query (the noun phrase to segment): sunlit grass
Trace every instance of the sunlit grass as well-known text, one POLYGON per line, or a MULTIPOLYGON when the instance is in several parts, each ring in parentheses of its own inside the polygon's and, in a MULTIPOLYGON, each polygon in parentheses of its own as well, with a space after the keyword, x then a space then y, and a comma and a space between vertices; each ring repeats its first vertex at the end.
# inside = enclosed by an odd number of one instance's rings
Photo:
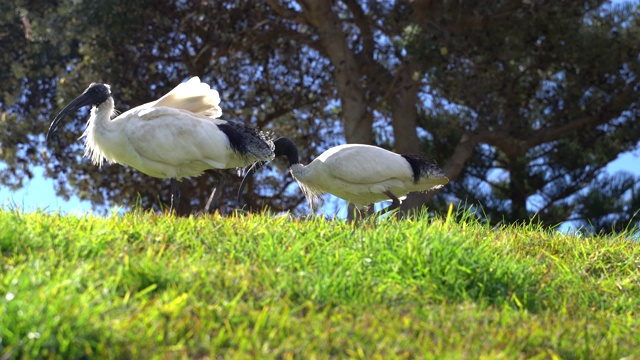
POLYGON ((285 216, 251 215, 178 218, 138 212, 113 217, 76 216, 0 210, 0 352, 3 358, 93 357, 128 358, 204 358, 208 357, 337 358, 605 358, 640 357, 640 246, 627 235, 588 238, 542 230, 533 226, 490 228, 465 218, 456 222, 452 213, 445 219, 422 218, 399 221, 390 218, 353 225, 314 218, 302 221, 285 216))

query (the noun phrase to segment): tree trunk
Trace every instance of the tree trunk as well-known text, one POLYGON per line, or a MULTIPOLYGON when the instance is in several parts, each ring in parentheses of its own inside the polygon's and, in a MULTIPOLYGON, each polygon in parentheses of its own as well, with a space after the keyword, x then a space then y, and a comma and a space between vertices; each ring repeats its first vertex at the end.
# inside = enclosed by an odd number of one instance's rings
POLYGON ((418 94, 420 86, 420 80, 416 64, 408 63, 404 66, 398 67, 397 82, 397 86, 389 90, 394 93, 390 100, 392 111, 392 124, 395 141, 395 151, 401 154, 420 154, 420 143, 417 134, 416 127, 418 114, 417 110, 418 94))
MULTIPOLYGON (((415 64, 407 64, 398 68, 397 80, 397 87, 390 89, 394 94, 390 99, 392 111, 392 123, 395 141, 395 152, 402 154, 421 154, 420 147, 421 148, 416 129, 417 117, 417 107, 419 87, 419 78, 413 78, 418 76, 415 64)), ((423 206, 426 201, 430 199, 432 195, 421 193, 414 193, 409 195, 402 203, 400 210, 403 213, 423 206)))
POLYGON ((307 0, 299 2, 303 9, 303 16, 308 23, 316 28, 320 44, 329 58, 334 67, 333 74, 337 84, 338 94, 341 100, 345 136, 347 143, 373 144, 373 139, 372 133, 373 117, 368 107, 365 91, 359 82, 360 72, 355 55, 350 48, 345 34, 341 29, 342 24, 337 16, 332 10, 330 1, 322 0, 307 0))
POLYGON ((523 221, 528 219, 528 213, 526 208, 527 198, 527 193, 526 184, 528 176, 526 158, 522 157, 517 158, 511 158, 509 166, 509 178, 510 184, 509 184, 511 204, 509 218, 509 222, 523 221))

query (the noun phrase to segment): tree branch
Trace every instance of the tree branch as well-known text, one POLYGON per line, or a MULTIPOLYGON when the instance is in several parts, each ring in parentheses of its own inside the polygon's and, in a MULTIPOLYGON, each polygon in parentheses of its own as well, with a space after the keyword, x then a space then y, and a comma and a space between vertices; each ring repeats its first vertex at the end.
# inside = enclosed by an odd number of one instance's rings
MULTIPOLYGON (((580 129, 606 123, 619 114, 628 108, 630 99, 637 97, 635 88, 640 85, 640 77, 638 77, 632 82, 628 83, 624 90, 618 95, 613 98, 605 112, 597 115, 584 117, 559 126, 548 128, 543 128, 534 132, 524 144, 525 148, 531 148, 538 145, 555 140, 580 129)), ((561 116, 564 114, 560 112, 559 115, 561 116)))
POLYGON ((373 57, 375 49, 375 43, 372 31, 371 30, 370 23, 361 6, 354 0, 344 0, 347 6, 354 16, 354 21, 360 30, 362 35, 362 40, 363 52, 366 60, 370 59, 373 60, 373 57))
POLYGON ((325 0, 299 0, 299 4, 303 9, 303 15, 307 22, 316 28, 320 46, 324 49, 334 68, 333 74, 341 101, 342 114, 346 140, 351 143, 359 143, 370 144, 374 141, 371 132, 373 117, 367 102, 366 92, 360 81, 360 71, 355 54, 349 46, 346 35, 342 30, 339 17, 332 11, 331 3, 325 0))
POLYGON ((444 0, 414 0, 415 15, 417 21, 424 25, 429 24, 437 26, 438 28, 451 34, 460 34, 471 31, 475 29, 482 28, 487 24, 510 16, 523 5, 523 0, 506 0, 498 12, 479 14, 479 8, 465 14, 460 14, 455 19, 448 21, 444 20, 443 14, 446 12, 444 0))
POLYGON ((277 0, 264 0, 276 13, 284 18, 288 19, 300 24, 307 24, 307 23, 303 15, 299 13, 289 9, 285 7, 277 0))

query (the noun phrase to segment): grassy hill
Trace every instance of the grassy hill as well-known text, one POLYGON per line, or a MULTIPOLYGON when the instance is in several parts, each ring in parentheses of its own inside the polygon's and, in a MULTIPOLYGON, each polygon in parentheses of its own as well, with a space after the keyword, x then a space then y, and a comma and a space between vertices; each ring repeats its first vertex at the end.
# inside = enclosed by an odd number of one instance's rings
POLYGON ((88 215, 80 217, 0 209, 0 358, 261 358, 375 358, 386 359, 439 358, 640 359, 640 244, 626 235, 588 238, 541 230, 531 226, 492 228, 468 220, 422 219, 398 221, 385 219, 353 226, 340 221, 298 220, 282 216, 254 215, 223 217, 178 218, 140 213, 105 218, 88 215))

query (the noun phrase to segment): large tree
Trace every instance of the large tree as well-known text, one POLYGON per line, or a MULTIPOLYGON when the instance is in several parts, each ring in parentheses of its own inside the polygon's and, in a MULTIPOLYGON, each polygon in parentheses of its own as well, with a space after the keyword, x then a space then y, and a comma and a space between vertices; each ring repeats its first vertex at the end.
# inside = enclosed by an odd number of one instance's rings
MULTIPOLYGON (((169 195, 167 184, 121 166, 109 166, 100 171, 81 158, 81 144, 75 141, 83 124, 77 121, 42 153, 42 135, 53 113, 93 81, 112 83, 119 111, 155 98, 189 76, 200 75, 221 92, 226 117, 247 122, 296 139, 306 161, 344 136, 346 142, 373 143, 401 152, 424 152, 436 158, 453 181, 440 194, 409 197, 404 208, 427 204, 437 209, 450 200, 464 200, 482 205, 490 219, 516 221, 530 217, 535 209, 547 224, 570 218, 578 195, 617 154, 636 146, 638 139, 638 34, 637 3, 616 9, 603 8, 606 1, 564 2, 528 1, 503 1, 494 3, 416 0, 412 1, 299 0, 176 2, 93 1, 78 2, 18 1, 4 5, 0 41, 6 51, 0 59, 9 79, 0 84, 3 119, 0 140, 7 169, 2 172, 2 182, 18 186, 34 165, 47 164, 48 175, 57 179, 61 195, 77 194, 99 205, 109 202, 130 205, 137 201, 145 207, 154 207, 169 195)), ((248 195, 246 199, 253 209, 265 205, 277 210, 295 207, 303 201, 288 177, 265 173, 248 193, 265 195, 259 199, 248 195)), ((192 202, 180 211, 187 213, 200 208, 213 181, 205 176, 184 182, 183 191, 192 202)), ((231 205, 232 186, 224 199, 231 205)))
MULTIPOLYGON (((76 195, 91 200, 96 206, 114 204, 132 206, 137 203, 146 208, 157 208, 169 199, 169 182, 149 177, 133 169, 117 165, 106 166, 99 170, 82 156, 82 143, 76 140, 82 132, 88 113, 83 111, 45 145, 43 135, 54 114, 93 81, 110 83, 118 111, 122 111, 158 97, 191 76, 199 76, 221 92, 224 119, 241 121, 274 132, 286 131, 306 148, 313 148, 323 133, 319 118, 330 120, 324 109, 329 100, 326 62, 311 52, 300 52, 279 29, 268 24, 269 14, 266 5, 251 1, 236 2, 108 1, 58 2, 15 2, 5 4, 3 44, 3 66, 11 67, 11 72, 3 72, 1 105, 7 120, 1 123, 0 140, 7 169, 3 173, 3 183, 19 187, 24 176, 29 176, 33 166, 46 165, 46 175, 55 179, 60 196, 76 195)), ((183 181, 180 214, 201 210, 214 180, 207 175, 183 181)), ((271 199, 246 198, 254 207, 263 204, 280 209, 293 208, 303 202, 302 194, 294 193, 289 196, 275 196, 287 189, 292 180, 274 181, 270 177, 267 184, 274 194, 271 199)), ((228 170, 222 210, 235 198, 233 191, 240 179, 228 170)))
MULTIPOLYGON (((478 204, 492 221, 513 221, 529 219, 536 211, 542 221, 552 224, 570 217, 575 200, 572 196, 592 181, 605 165, 616 158, 619 153, 636 147, 640 136, 638 116, 640 32, 637 3, 613 8, 605 1, 548 2, 511 0, 492 3, 422 0, 410 2, 373 2, 305 0, 294 1, 268 0, 269 4, 332 63, 348 142, 368 142, 371 127, 376 117, 387 119, 393 130, 394 150, 401 152, 415 152, 421 149, 444 162, 444 170, 454 182, 443 191, 456 199, 478 204)), ((411 197, 404 204, 405 209, 422 204, 431 197, 431 193, 411 197)))
POLYGON ((491 8, 469 2, 465 8, 446 1, 436 7, 437 2, 423 1, 418 16, 423 29, 416 37, 416 54, 429 64, 428 80, 441 106, 434 106, 424 119, 426 128, 438 130, 441 118, 432 112, 453 113, 459 139, 447 167, 448 173, 459 178, 450 188, 457 198, 482 205, 484 212, 495 222, 525 220, 537 213, 539 219, 550 225, 571 217, 579 199, 576 195, 587 186, 600 188, 597 175, 621 152, 636 148, 640 137, 639 109, 640 79, 640 21, 637 3, 613 8, 605 1, 553 2, 502 2, 491 8), (483 191, 483 184, 489 184, 487 191, 483 191))

